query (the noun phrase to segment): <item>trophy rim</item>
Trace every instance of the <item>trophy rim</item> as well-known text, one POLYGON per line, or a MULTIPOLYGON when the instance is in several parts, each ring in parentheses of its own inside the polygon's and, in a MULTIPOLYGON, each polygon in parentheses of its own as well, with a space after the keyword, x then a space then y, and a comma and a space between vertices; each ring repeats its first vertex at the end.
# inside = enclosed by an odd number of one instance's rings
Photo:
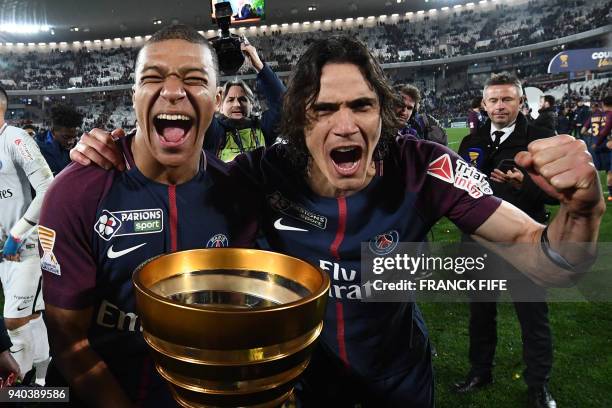
MULTIPOLYGON (((148 259, 137 266, 132 275, 133 286, 145 296, 172 307, 188 310, 233 316, 238 314, 243 315, 255 315, 276 312, 297 307, 308 304, 323 296, 329 291, 330 279, 326 272, 302 259, 276 252, 251 248, 201 248, 162 254, 148 259), (302 268, 309 269, 317 274, 321 279, 320 284, 314 290, 308 289, 311 293, 295 301, 264 307, 241 309, 230 309, 220 306, 196 304, 188 304, 165 297, 154 292, 143 282, 142 275, 154 264, 161 260, 179 256, 187 256, 193 254, 202 254, 206 252, 214 254, 224 253, 228 255, 244 253, 249 254, 258 254, 276 258, 300 265, 302 268)), ((242 270, 254 270, 282 276, 295 282, 300 282, 269 270, 258 269, 257 267, 232 267, 227 269, 242 270)), ((178 275, 187 271, 180 271, 167 275, 166 277, 178 275)))

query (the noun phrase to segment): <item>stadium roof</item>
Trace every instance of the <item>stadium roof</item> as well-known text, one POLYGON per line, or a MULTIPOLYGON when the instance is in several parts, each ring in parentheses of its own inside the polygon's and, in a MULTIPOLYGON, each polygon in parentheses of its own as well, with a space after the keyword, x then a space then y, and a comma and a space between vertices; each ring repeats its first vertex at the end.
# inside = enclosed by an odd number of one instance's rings
MULTIPOLYGON (((215 29, 210 18, 211 9, 210 0, 105 0, 101 1, 83 0, 0 0, 0 24, 28 24, 40 26, 49 26, 48 30, 35 33, 14 34, 0 31, 0 41, 37 42, 88 40, 150 34, 159 28, 174 21, 192 25, 201 30, 215 29), (161 25, 154 25, 154 20, 161 20, 161 25)), ((360 0, 266 0, 266 20, 260 24, 266 25, 341 18, 377 16, 384 14, 403 13, 468 2, 456 0, 399 0, 360 0), (313 6, 317 8, 313 11, 308 10, 313 6)))

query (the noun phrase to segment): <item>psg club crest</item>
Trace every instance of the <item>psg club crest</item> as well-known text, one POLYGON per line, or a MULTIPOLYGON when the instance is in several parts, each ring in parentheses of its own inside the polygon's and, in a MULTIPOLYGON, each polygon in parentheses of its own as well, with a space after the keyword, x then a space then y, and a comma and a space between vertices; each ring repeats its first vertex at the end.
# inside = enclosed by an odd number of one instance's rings
POLYGON ((399 234, 396 230, 392 230, 376 236, 369 240, 369 247, 371 251, 375 254, 380 255, 385 255, 393 251, 396 247, 399 241, 399 234))
POLYGON ((216 234, 208 240, 207 245, 206 243, 206 248, 216 248, 227 247, 229 246, 229 242, 227 237, 223 234, 216 234))
POLYGON ((95 230, 102 239, 108 241, 114 236, 117 231, 121 226, 121 221, 107 210, 104 210, 98 221, 95 226, 95 230))

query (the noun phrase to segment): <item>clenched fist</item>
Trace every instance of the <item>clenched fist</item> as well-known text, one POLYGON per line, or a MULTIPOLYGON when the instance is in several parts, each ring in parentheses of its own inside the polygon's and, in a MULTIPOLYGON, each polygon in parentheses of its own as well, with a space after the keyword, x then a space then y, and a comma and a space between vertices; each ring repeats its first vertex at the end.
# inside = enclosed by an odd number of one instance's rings
POLYGON ((518 153, 515 157, 516 163, 526 169, 536 184, 552 197, 557 198, 561 204, 566 206, 570 214, 588 216, 598 207, 604 205, 598 174, 591 157, 584 142, 567 135, 558 135, 549 138, 536 140, 528 145, 528 151, 518 153))

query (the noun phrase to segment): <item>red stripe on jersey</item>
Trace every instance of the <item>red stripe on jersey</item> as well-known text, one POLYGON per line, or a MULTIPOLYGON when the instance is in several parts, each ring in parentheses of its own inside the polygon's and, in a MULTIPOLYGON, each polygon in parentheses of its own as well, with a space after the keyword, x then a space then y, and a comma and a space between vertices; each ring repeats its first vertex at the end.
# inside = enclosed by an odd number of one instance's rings
POLYGON ((178 219, 178 215, 176 201, 176 185, 169 185, 168 188, 169 212, 170 226, 171 251, 177 251, 177 235, 178 219))
POLYGON ((336 301, 336 312, 337 334, 337 339, 338 343, 339 355, 341 359, 347 368, 350 366, 346 350, 345 337, 345 329, 343 313, 343 305, 340 301, 336 301))
POLYGON ((344 238, 346 223, 347 214, 346 199, 345 197, 340 197, 337 199, 338 203, 338 210, 339 214, 338 221, 338 227, 337 231, 336 236, 330 247, 330 251, 332 255, 336 260, 340 260, 339 252, 338 251, 341 244, 344 238))

